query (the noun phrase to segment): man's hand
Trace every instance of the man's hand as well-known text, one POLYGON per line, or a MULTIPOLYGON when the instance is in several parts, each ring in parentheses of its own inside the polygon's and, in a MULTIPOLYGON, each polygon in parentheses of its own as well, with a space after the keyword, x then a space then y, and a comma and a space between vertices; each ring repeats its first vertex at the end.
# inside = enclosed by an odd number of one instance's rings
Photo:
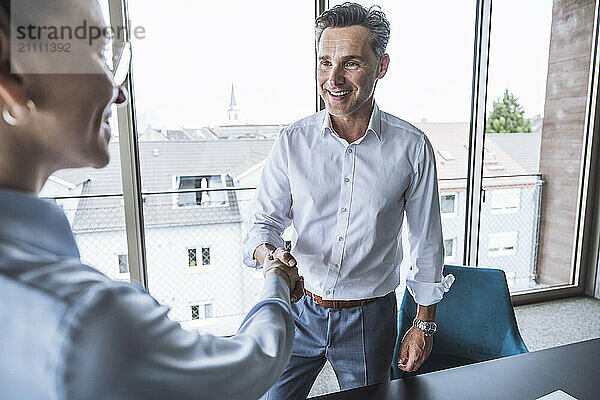
POLYGON ((256 248, 254 252, 254 258, 262 265, 264 265, 264 261, 266 257, 272 254, 274 258, 279 260, 286 265, 290 267, 295 267, 297 264, 297 262, 290 252, 289 252, 283 248, 276 248, 272 245, 265 243, 263 243, 256 248))
POLYGON ((290 302, 297 302, 304 294, 304 290, 303 277, 299 276, 297 267, 290 267, 282 262, 280 259, 274 257, 273 252, 263 261, 263 269, 265 278, 268 274, 273 273, 282 277, 290 289, 290 302))
POLYGON ((402 340, 401 345, 400 356, 398 360, 398 368, 406 372, 416 371, 423 363, 431 353, 433 345, 433 336, 425 336, 422 330, 414 326, 407 331, 402 340))
POLYGON ((277 248, 267 243, 259 245, 255 250, 254 257, 263 267, 264 275, 268 273, 275 273, 281 276, 286 282, 290 290, 290 298, 291 302, 295 302, 301 299, 304 294, 304 288, 303 277, 298 275, 297 262, 293 256, 286 250, 282 248, 277 248))

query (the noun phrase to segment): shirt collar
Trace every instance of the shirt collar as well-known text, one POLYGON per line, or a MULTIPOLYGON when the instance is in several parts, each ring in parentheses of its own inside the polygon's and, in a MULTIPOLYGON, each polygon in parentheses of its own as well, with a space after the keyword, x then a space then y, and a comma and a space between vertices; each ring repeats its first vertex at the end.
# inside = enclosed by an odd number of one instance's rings
POLYGON ((15 239, 61 257, 80 257, 79 253, 70 225, 63 211, 55 204, 50 201, 41 199, 33 195, 0 188, 0 240, 4 238, 15 239))
MULTIPOLYGON (((381 118, 380 111, 378 107, 376 102, 375 102, 366 133, 372 131, 375 135, 380 142, 381 140, 381 118)), ((324 137, 327 132, 334 134, 335 132, 332 125, 330 114, 325 109, 323 113, 324 114, 321 126, 321 136, 324 137)))

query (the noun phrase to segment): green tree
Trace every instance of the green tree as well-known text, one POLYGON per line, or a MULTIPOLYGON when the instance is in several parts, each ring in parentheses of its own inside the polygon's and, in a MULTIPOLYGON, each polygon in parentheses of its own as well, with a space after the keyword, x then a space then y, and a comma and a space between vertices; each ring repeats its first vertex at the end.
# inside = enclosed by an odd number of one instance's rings
POLYGON ((493 102, 493 108, 486 122, 486 133, 528 133, 532 132, 531 122, 523 117, 524 113, 522 106, 518 103, 518 99, 507 89, 505 89, 504 95, 493 102))

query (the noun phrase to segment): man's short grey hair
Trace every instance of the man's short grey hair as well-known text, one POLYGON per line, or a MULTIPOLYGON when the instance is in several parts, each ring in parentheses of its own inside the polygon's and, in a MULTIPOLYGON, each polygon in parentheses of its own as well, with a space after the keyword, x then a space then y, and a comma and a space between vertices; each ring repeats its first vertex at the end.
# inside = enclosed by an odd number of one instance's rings
POLYGON ((359 4, 347 2, 340 5, 337 5, 322 13, 315 21, 315 26, 316 44, 318 48, 323 31, 327 28, 340 28, 358 25, 367 28, 371 33, 371 37, 370 44, 378 59, 382 58, 385 52, 390 36, 390 25, 385 15, 379 6, 372 6, 368 9, 359 4))

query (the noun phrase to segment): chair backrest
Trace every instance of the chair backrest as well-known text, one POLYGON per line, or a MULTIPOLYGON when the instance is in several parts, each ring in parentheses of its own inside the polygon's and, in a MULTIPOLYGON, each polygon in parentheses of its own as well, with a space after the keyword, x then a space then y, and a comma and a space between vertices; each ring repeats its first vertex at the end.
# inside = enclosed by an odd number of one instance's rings
MULTIPOLYGON (((480 361, 529 352, 519 333, 504 272, 498 269, 466 267, 446 265, 444 269, 444 275, 453 274, 456 279, 449 292, 445 293, 443 300, 438 304, 436 319, 438 330, 435 335, 432 354, 449 355, 476 361, 480 361)), ((411 326, 416 313, 416 305, 411 295, 405 291, 399 315, 399 327, 398 346, 404 334, 411 326)))

